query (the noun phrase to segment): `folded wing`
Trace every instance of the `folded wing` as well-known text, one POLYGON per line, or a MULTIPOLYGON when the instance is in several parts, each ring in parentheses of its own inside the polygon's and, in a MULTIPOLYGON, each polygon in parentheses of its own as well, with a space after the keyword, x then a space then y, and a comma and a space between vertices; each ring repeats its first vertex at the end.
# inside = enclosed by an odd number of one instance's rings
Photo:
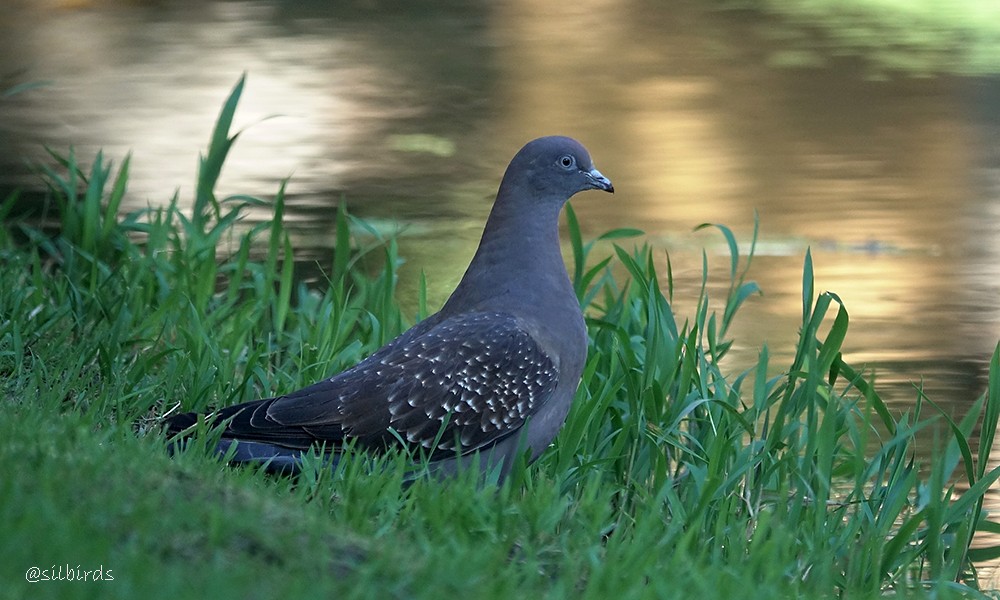
POLYGON ((479 312, 444 318, 433 318, 414 327, 351 369, 288 395, 223 409, 217 417, 232 418, 223 437, 240 440, 266 442, 292 448, 304 448, 325 442, 329 449, 352 437, 363 446, 382 448, 402 441, 409 447, 430 450, 432 457, 462 454, 484 447, 518 431, 551 395, 558 381, 558 367, 514 316, 505 313, 479 312))

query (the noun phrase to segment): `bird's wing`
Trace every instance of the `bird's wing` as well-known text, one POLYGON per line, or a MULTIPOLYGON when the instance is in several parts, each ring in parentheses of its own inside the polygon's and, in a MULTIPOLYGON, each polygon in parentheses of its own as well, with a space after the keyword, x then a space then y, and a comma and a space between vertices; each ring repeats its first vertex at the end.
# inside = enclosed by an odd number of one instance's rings
POLYGON ((551 395, 558 381, 558 364, 543 351, 517 318, 506 313, 467 313, 421 323, 352 368, 333 377, 287 395, 264 401, 236 415, 228 427, 227 436, 299 446, 308 441, 337 443, 350 437, 367 446, 387 446, 398 440, 393 431, 411 447, 429 449, 433 455, 464 453, 486 446, 517 431, 551 395))

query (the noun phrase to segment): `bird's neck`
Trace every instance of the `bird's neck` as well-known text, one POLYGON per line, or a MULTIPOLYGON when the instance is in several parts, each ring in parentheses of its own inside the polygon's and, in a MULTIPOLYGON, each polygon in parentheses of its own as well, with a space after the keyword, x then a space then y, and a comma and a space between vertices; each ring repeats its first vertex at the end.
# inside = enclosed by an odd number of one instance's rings
POLYGON ((535 202, 534 206, 518 206, 518 198, 532 198, 531 194, 517 194, 502 186, 487 223, 478 249, 462 280, 446 304, 444 310, 513 310, 524 305, 537 306, 544 301, 546 305, 577 302, 568 277, 560 248, 558 225, 559 214, 563 203, 558 200, 535 202))

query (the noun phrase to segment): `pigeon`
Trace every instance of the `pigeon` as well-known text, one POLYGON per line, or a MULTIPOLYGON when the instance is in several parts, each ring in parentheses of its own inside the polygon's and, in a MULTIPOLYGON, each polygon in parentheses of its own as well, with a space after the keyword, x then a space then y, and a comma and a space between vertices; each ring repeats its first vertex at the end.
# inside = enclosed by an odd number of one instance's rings
MULTIPOLYGON (((469 464, 503 479, 521 452, 532 462, 551 444, 567 417, 586 362, 588 339, 582 311, 561 254, 558 227, 559 212, 572 195, 587 190, 615 191, 610 180, 594 167, 590 154, 576 139, 552 135, 528 142, 512 159, 504 175, 477 250, 462 279, 440 311, 424 319, 352 367, 319 382, 280 396, 225 407, 207 416, 208 423, 222 428, 216 451, 236 464, 259 464, 268 472, 295 474, 301 470, 304 454, 319 452, 335 465, 346 444, 375 452, 401 446, 424 457, 430 472, 448 477, 469 464)), ((166 428, 175 445, 182 444, 199 419, 195 412, 166 418, 166 428)))

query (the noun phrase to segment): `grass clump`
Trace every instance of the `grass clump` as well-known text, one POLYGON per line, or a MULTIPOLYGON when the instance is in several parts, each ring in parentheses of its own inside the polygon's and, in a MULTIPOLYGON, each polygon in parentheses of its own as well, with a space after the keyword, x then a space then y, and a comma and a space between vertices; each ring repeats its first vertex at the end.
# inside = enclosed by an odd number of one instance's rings
MULTIPOLYGON (((744 301, 756 292, 731 231, 716 227, 732 248, 730 292, 713 311, 704 285, 695 313, 682 321, 672 311, 670 262, 648 247, 615 245, 611 254, 594 259, 595 242, 584 243, 569 209, 574 281, 588 315, 591 351, 572 413, 553 447, 531 467, 518 467, 498 490, 483 486, 471 475, 444 482, 422 479, 404 486, 405 457, 349 457, 336 472, 310 468, 296 481, 223 466, 200 445, 170 460, 156 423, 172 410, 201 410, 290 390, 352 364, 406 327, 394 296, 398 259, 392 239, 361 247, 351 234, 364 225, 338 210, 336 247, 321 290, 296 282, 289 236, 282 227, 283 185, 272 201, 273 220, 243 229, 238 217, 255 197, 216 198, 214 186, 235 136, 228 133, 243 81, 226 102, 202 165, 192 216, 184 214, 176 197, 165 207, 116 216, 128 176, 128 160, 116 171, 99 154, 86 173, 71 153, 45 175, 59 204, 60 232, 53 236, 8 218, 0 233, 0 382, 5 418, 0 420, 0 512, 5 582, 12 597, 272 597, 305 594, 359 598, 524 597, 980 597, 974 561, 998 556, 997 548, 969 549, 974 533, 999 529, 983 512, 983 497, 1000 472, 987 467, 1000 405, 1000 355, 992 356, 989 389, 960 421, 953 421, 920 393, 905 414, 892 414, 866 376, 844 362, 839 351, 848 329, 848 312, 833 293, 814 293, 810 256, 804 262, 802 327, 796 357, 777 377, 766 346, 751 371, 728 374, 720 363, 732 344, 726 333, 744 301), (115 581, 25 581, 27 568, 112 569, 115 581), (937 423, 948 433, 940 451, 922 465, 916 458, 915 436, 937 423)), ((603 238, 619 243, 637 232, 616 230, 603 238)))

